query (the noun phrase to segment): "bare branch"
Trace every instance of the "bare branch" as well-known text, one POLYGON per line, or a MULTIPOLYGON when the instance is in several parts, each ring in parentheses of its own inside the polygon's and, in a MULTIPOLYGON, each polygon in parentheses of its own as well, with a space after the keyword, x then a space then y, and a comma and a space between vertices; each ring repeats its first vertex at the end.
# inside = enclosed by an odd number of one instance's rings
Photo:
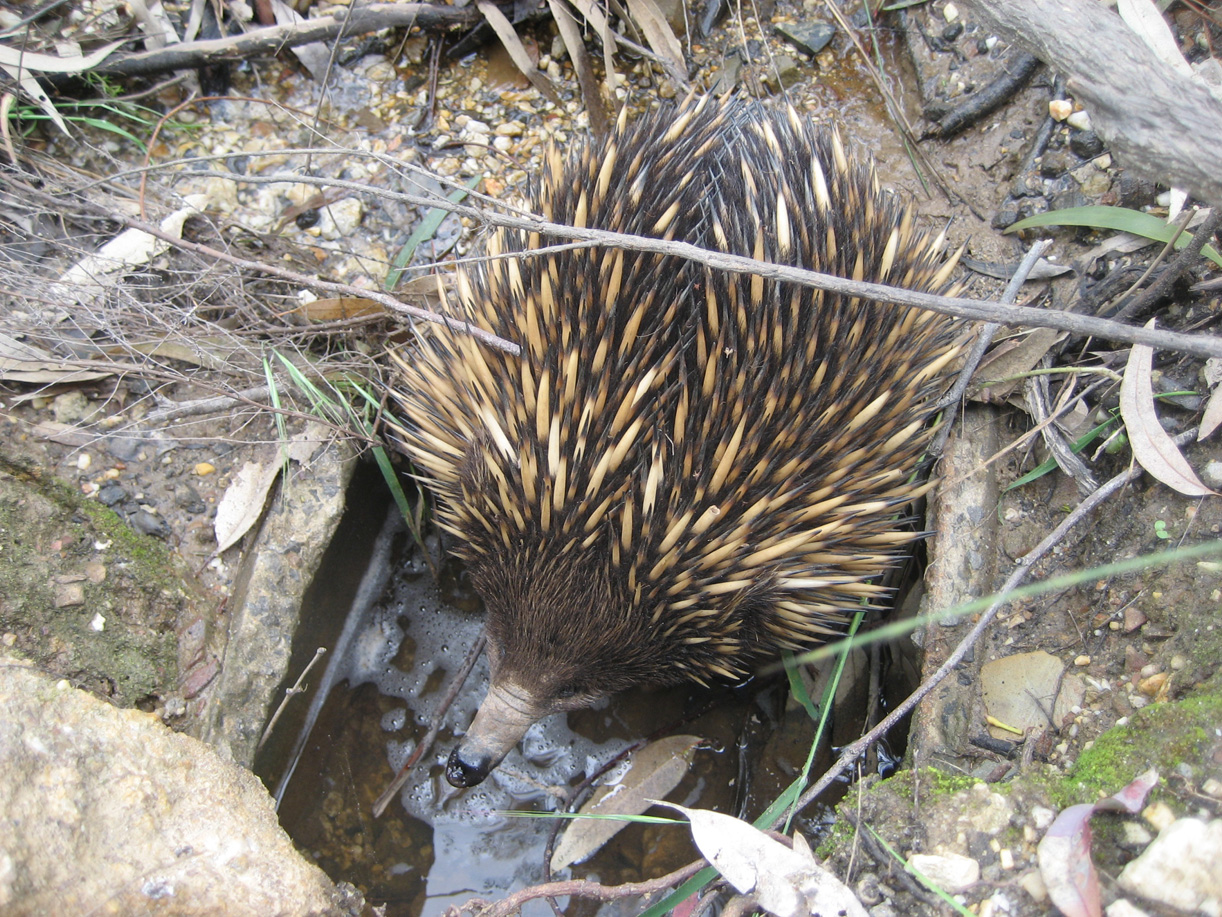
POLYGON ((341 34, 350 35, 398 27, 429 29, 473 24, 480 18, 475 8, 419 3, 376 3, 344 9, 339 13, 301 22, 261 28, 242 35, 174 44, 160 49, 128 54, 114 54, 93 68, 90 73, 109 76, 139 76, 277 53, 284 49, 310 43, 334 39, 341 34))

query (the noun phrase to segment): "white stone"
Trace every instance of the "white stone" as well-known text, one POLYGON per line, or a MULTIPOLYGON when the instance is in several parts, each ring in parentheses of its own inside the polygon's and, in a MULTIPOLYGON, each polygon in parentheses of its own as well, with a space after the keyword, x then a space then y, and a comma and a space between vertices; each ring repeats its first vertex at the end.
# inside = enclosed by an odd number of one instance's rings
POLYGON ((1091 121, 1088 113, 1084 111, 1080 111, 1070 114, 1065 120, 1070 126, 1082 131, 1090 131, 1092 128, 1091 121))
POLYGON ((1126 866, 1119 877, 1119 885, 1128 892, 1188 913, 1201 914, 1211 917, 1222 917, 1222 818, 1207 822, 1194 818, 1181 818, 1166 827, 1141 855, 1126 866))
POLYGON ((913 854, 909 859, 909 865, 941 890, 950 893, 960 892, 974 885, 980 878, 980 865, 975 859, 955 854, 936 855, 926 854, 913 854))
POLYGON ((1031 808, 1030 813, 1033 822, 1036 828, 1042 831, 1046 829, 1052 824, 1057 814, 1052 810, 1044 806, 1036 805, 1031 808))
POLYGON ((1105 909, 1105 914, 1109 917, 1148 917, 1145 911, 1140 909, 1125 899, 1118 899, 1105 909))
POLYGON ((78 915, 89 914, 230 915, 331 913, 337 890, 321 871, 298 854, 278 823, 270 795, 251 773, 221 759, 215 750, 190 737, 172 732, 150 714, 114 707, 62 681, 57 682, 20 665, 7 654, 0 661, 0 774, 0 912, 9 915, 78 915))
POLYGON ((1042 876, 1037 868, 1028 871, 1018 878, 1017 883, 1036 903, 1042 903, 1048 900, 1048 892, 1042 876))

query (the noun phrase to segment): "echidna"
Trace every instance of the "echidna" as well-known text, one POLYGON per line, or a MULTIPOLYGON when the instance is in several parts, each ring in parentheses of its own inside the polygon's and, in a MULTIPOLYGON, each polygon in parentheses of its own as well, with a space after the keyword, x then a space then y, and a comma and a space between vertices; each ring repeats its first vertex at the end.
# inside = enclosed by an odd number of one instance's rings
MULTIPOLYGON (((522 345, 520 358, 487 347, 460 333, 438 330, 412 355, 399 357, 394 393, 406 422, 399 445, 432 483, 439 525, 451 533, 485 604, 492 684, 468 732, 448 759, 447 779, 457 787, 479 784, 536 720, 635 685, 743 678, 760 660, 838 636, 852 612, 873 605, 883 590, 876 580, 917 536, 898 520, 918 488, 911 479, 929 436, 929 419, 963 334, 943 316, 712 269, 679 257, 594 246, 537 254, 539 235, 499 229, 486 242, 488 260, 458 274, 458 293, 472 323, 522 345)), ((532 209, 555 222, 689 242, 705 248, 920 290, 946 289, 955 258, 944 257, 944 242, 916 232, 912 212, 879 188, 872 162, 846 151, 836 134, 819 130, 790 109, 704 99, 619 124, 609 139, 549 153, 532 209)))

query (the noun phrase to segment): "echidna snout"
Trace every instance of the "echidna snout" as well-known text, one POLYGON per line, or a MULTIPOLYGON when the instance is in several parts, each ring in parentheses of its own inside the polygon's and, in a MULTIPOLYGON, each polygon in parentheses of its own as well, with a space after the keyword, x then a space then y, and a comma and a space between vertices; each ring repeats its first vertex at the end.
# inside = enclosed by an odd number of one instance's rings
POLYGON ((601 698, 638 683, 676 680, 650 676, 633 648, 648 645, 641 637, 625 641, 626 635, 611 628, 600 634, 588 633, 578 624, 566 633, 545 619, 576 620, 580 615, 557 618, 552 611, 541 619, 515 613, 524 601, 527 607, 550 609, 559 601, 572 608, 586 608, 590 598, 582 587, 566 589, 564 585, 590 582, 561 563, 535 578, 534 589, 527 585, 514 608, 502 609, 497 599, 490 600, 487 645, 491 671, 490 687, 466 733, 448 757, 445 778, 455 787, 470 787, 481 783, 522 738, 530 725, 547 716, 588 707, 601 698), (583 666, 565 658, 575 638, 583 640, 583 666), (510 634, 497 624, 507 620, 517 621, 510 634))
MULTIPOLYGON (((886 595, 880 577, 920 535, 904 521, 909 503, 924 490, 916 475, 950 368, 968 336, 961 324, 931 312, 820 291, 756 275, 724 272, 682 257, 607 245, 556 246, 539 232, 500 228, 485 240, 487 257, 458 270, 457 284, 463 320, 521 345, 517 356, 485 346, 456 328, 436 327, 412 352, 396 353, 397 442, 436 495, 436 513, 485 603, 493 686, 446 768, 451 784, 470 787, 486 777, 536 719, 636 685, 740 680, 783 650, 808 648, 841 635, 855 611, 880 607, 886 595)), ((914 213, 879 185, 871 162, 790 109, 705 98, 620 123, 610 136, 549 153, 530 208, 554 222, 686 242, 702 248, 922 291, 947 291, 957 258, 946 256, 944 239, 918 230, 914 213)))
POLYGON ((562 711, 555 707, 545 709, 535 705, 511 685, 507 686, 494 681, 466 735, 452 751, 446 764, 446 778, 450 785, 461 788, 471 787, 481 783, 522 738, 525 732, 534 722, 551 713, 562 711))
POLYGON ((516 746, 529 726, 548 712, 539 708, 533 701, 513 686, 501 684, 494 680, 466 735, 452 751, 446 764, 446 778, 451 785, 460 788, 472 787, 482 782, 501 761, 508 752, 516 746))

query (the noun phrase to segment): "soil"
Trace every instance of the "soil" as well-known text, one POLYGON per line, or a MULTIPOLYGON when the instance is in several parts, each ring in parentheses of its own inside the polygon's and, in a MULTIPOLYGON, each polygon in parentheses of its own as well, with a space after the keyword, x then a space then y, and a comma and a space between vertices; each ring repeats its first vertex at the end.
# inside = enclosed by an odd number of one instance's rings
MULTIPOLYGON (((313 296, 234 267, 163 252, 130 272, 183 290, 154 307, 127 290, 115 311, 93 299, 76 309, 28 294, 0 317, 0 332, 49 351, 52 364, 70 353, 116 364, 95 381, 2 376, 6 436, 0 442, 0 531, 4 531, 0 639, 44 668, 122 704, 155 709, 176 728, 190 727, 188 702, 205 697, 218 657, 205 651, 226 624, 225 605, 249 539, 218 555, 213 527, 217 506, 248 461, 274 462, 281 443, 303 428, 313 400, 287 378, 269 354, 377 379, 382 348, 407 336, 402 322, 377 310, 311 312, 313 296), (246 392, 222 413, 150 422, 150 413, 215 393, 246 392), (258 387, 278 372, 288 419, 278 423, 258 387)), ((866 901, 902 914, 934 913, 940 906, 856 829, 868 827, 901 852, 957 851, 980 862, 983 878, 963 893, 969 902, 1019 915, 1048 912, 1037 881, 1035 847, 1050 811, 1115 792, 1151 766, 1164 777, 1152 799, 1177 814, 1222 812, 1212 781, 1222 780, 1219 559, 1212 556, 1106 575, 1010 604, 975 657, 918 718, 907 769, 885 781, 873 774, 857 783, 820 850, 866 901), (978 674, 994 658, 1036 650, 1055 656, 1082 689, 1063 719, 988 746, 978 674), (1004 814, 997 828, 983 816, 991 807, 1004 814)), ((374 290, 424 209, 387 194, 479 180, 489 197, 519 203, 548 142, 562 144, 589 126, 571 68, 547 23, 522 28, 540 68, 559 82, 562 104, 547 102, 491 47, 442 64, 431 116, 423 38, 349 39, 350 54, 333 73, 318 134, 307 113, 320 109, 317 85, 286 55, 234 73, 233 100, 189 109, 191 121, 152 142, 154 163, 215 156, 219 160, 159 168, 147 193, 161 217, 187 194, 203 195, 205 217, 192 217, 184 234, 205 244, 374 290), (307 184, 260 185, 261 176, 304 166, 304 148, 324 145, 311 159, 312 175, 360 182, 369 190, 355 194, 307 184)), ((884 182, 917 198, 923 222, 946 229, 978 268, 1014 266, 1028 241, 998 230, 1031 212, 1090 203, 1161 209, 1160 188, 1122 168, 1082 117, 1047 124, 1050 99, 1065 97, 1053 74, 1041 70, 1000 109, 952 139, 925 141, 927 163, 914 169, 860 57, 842 33, 817 54, 800 51, 751 19, 726 22, 688 48, 696 85, 732 84, 762 95, 783 90, 795 108, 837 127, 876 157, 884 182), (1043 154, 1029 158, 1031 141, 1047 125, 1051 132, 1043 154)), ((907 11, 905 34, 881 32, 878 58, 909 119, 953 106, 994 77, 1014 52, 940 2, 907 11)), ((1222 524, 1218 499, 1183 497, 1147 475, 1120 491, 1033 569, 1034 580, 1218 539, 1222 524)), ((1072 479, 1058 470, 1014 490, 1001 490, 1047 457, 1042 442, 1029 440, 972 473, 990 479, 992 499, 963 511, 971 529, 943 534, 972 539, 980 568, 973 595, 988 594, 1081 497, 1072 479)), ((1126 250, 1085 229, 1053 231, 1055 260, 1074 269, 1058 279, 1029 284, 1023 295, 1063 308, 1120 276, 1139 277, 1157 249, 1126 250)), ((47 176, 56 158, 102 176, 137 167, 140 152, 82 126, 91 147, 47 131, 29 138, 27 153, 47 176)), ((106 237, 106 225, 84 210, 60 233, 48 233, 51 251, 9 262, 5 276, 54 278, 106 237)), ((1206 263, 1155 311, 1161 327, 1208 328, 1220 313, 1217 293, 1190 291, 1190 282, 1217 275, 1206 263)), ((1033 423, 1020 389, 966 420, 957 435, 969 443, 987 423, 1001 446, 1025 437, 1033 423)), ((449 216, 409 264, 449 263, 471 251, 478 226, 449 216)), ((681 93, 642 61, 624 58, 625 84, 614 95, 637 109, 681 93)), ((1060 341, 1054 365, 1123 370, 1128 351, 1104 341, 1060 341)), ((1209 392, 1202 361, 1160 353, 1156 364, 1164 391, 1209 392)), ((1111 876, 1140 850, 1115 816, 1097 844, 1097 861, 1111 876)), ((1203 396, 1164 400, 1159 420, 1174 433, 1198 423, 1203 396)), ((1069 437, 1109 416, 1119 397, 1113 382, 1094 389, 1069 437)), ((971 620, 924 630, 930 660, 941 659, 971 620)), ((1098 481, 1121 472, 1133 459, 1124 445, 1090 458, 1098 481)), ((807 22, 815 14, 798 4, 780 0, 766 13, 771 22, 807 22)), ((1217 446, 1207 441, 1184 451, 1199 472, 1219 460, 1217 446)), ((972 272, 966 296, 995 298, 1002 281, 972 272)), ((1179 22, 1186 46, 1199 47, 1204 25, 1179 22)))

